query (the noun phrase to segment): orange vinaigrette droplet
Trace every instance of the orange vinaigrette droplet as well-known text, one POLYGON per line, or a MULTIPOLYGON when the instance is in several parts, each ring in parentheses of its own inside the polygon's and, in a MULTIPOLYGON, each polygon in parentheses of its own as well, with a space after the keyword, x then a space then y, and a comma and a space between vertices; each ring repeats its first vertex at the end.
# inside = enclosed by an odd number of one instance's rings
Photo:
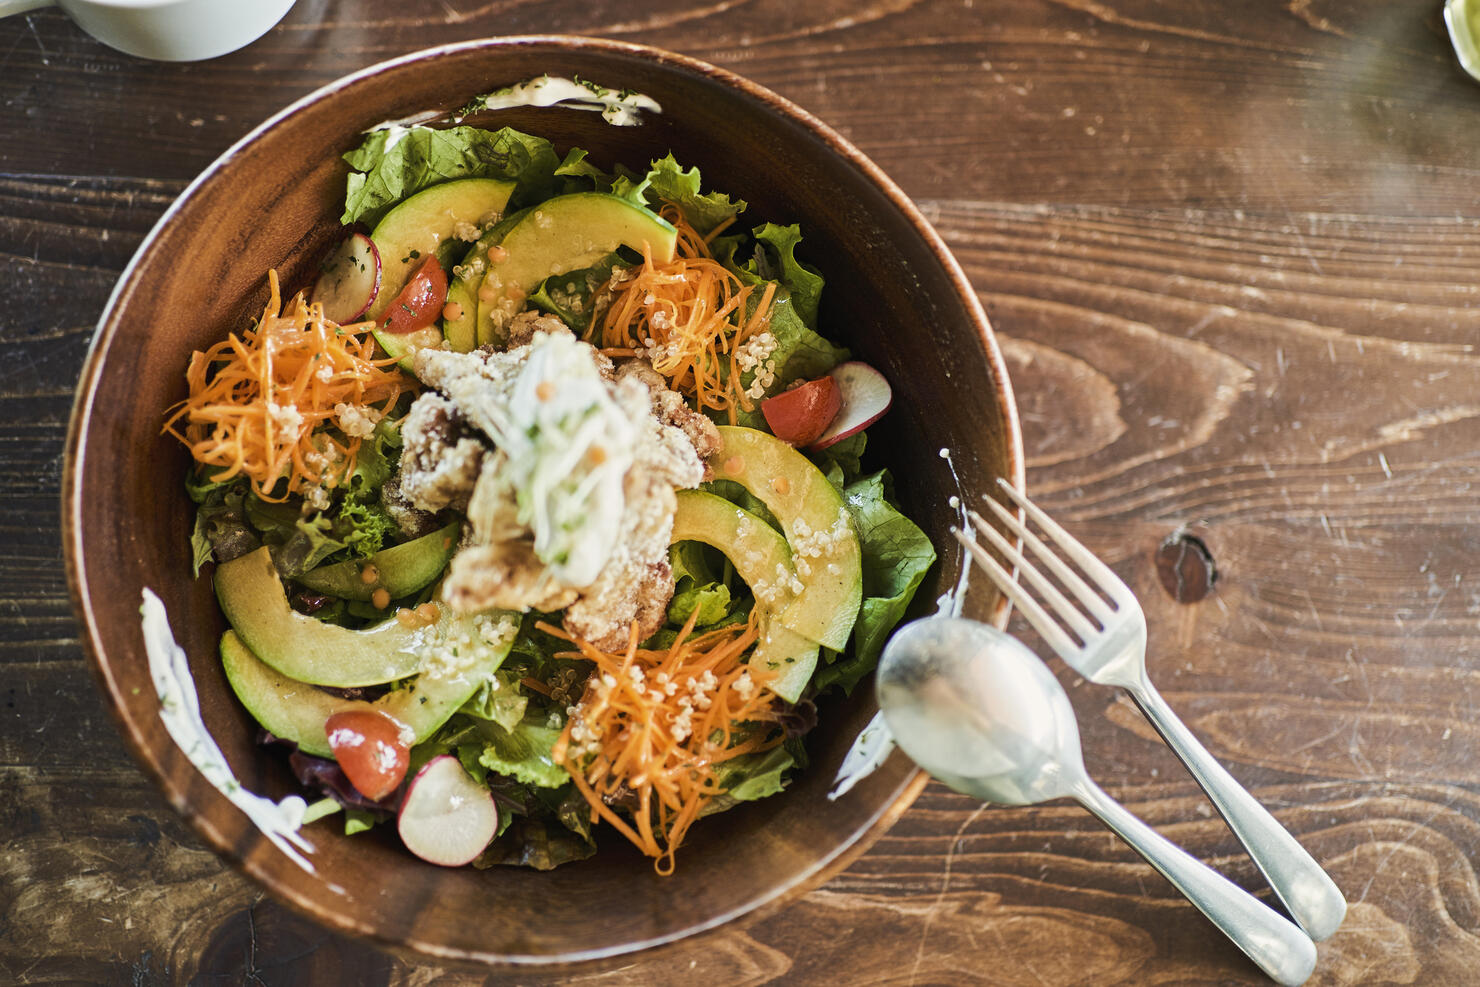
POLYGON ((745 463, 743 457, 739 456, 732 456, 724 462, 723 467, 724 471, 730 475, 739 475, 745 469, 745 463))
POLYGON ((781 476, 773 479, 771 483, 772 489, 777 493, 781 495, 785 495, 789 493, 791 489, 791 484, 787 477, 781 476))
POLYGON ((387 607, 391 600, 389 591, 385 587, 380 587, 373 592, 371 598, 372 605, 379 609, 383 609, 387 607))
POLYGON ((367 585, 371 585, 375 583, 379 580, 379 573, 377 568, 372 564, 367 564, 360 570, 360 577, 362 582, 367 585))

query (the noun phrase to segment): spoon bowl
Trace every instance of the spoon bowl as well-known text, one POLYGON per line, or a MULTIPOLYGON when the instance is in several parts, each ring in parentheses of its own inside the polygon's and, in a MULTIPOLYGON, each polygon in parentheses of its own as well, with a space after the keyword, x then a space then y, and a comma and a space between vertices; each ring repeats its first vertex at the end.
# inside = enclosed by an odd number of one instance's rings
POLYGON ((992 627, 959 617, 917 620, 898 630, 887 645, 877 671, 878 701, 897 743, 920 766, 954 789, 990 803, 1025 805, 1072 795, 1072 782, 1084 774, 1077 722, 1068 698, 1045 664, 1019 640, 992 627))
POLYGON ((1086 774, 1074 713, 1064 690, 1040 658, 1014 637, 991 626, 960 618, 937 617, 916 621, 898 630, 882 653, 876 676, 880 710, 898 745, 923 768, 956 791, 987 801, 1021 806, 1067 795, 1092 812, 1147 860, 1276 982, 1287 985, 1303 984, 1315 967, 1315 944, 1299 927, 1165 839, 1101 790, 1086 774))

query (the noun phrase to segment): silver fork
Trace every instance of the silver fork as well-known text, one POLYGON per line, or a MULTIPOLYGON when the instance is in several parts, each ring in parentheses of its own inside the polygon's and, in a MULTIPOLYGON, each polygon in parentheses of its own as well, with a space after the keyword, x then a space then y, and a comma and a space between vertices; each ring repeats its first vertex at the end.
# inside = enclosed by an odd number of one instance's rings
POLYGON ((1082 578, 1020 519, 990 495, 983 498, 1008 531, 1017 536, 1087 611, 1088 618, 1026 556, 974 510, 970 514, 974 527, 1021 575, 1038 596, 1038 600, 966 532, 956 532, 959 539, 1000 590, 1014 603, 1045 641, 1071 668, 1095 683, 1125 688, 1207 794, 1296 922, 1315 941, 1326 939, 1340 926, 1348 906, 1339 888, 1296 839, 1223 768, 1182 722, 1150 682, 1145 663, 1147 628, 1143 610, 1133 593, 1111 569, 1006 481, 998 481, 1004 493, 1089 580, 1082 578))

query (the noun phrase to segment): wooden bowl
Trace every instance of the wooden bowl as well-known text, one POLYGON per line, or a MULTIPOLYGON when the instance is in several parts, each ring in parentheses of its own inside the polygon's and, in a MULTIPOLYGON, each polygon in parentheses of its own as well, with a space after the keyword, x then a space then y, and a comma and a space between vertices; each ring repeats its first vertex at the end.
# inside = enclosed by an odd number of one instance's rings
MULTIPOLYGON (((580 145, 600 164, 641 164, 670 150, 714 187, 749 201, 748 220, 803 224, 802 255, 826 275, 822 329, 883 371, 895 386, 895 408, 871 430, 871 459, 892 469, 904 508, 930 534, 942 559, 918 594, 915 613, 929 613, 960 578, 963 555, 948 532, 957 516, 947 498, 985 489, 1000 475, 1022 483, 1021 439, 1004 364, 974 292, 938 237, 901 191, 844 139, 783 98, 709 65, 640 46, 588 39, 532 37, 455 44, 399 58, 345 78, 297 102, 237 143, 190 186, 149 235, 116 286, 82 377, 70 429, 64 490, 65 543, 73 600, 94 670, 128 746, 202 839, 285 902, 327 926, 410 956, 504 965, 592 962, 668 942, 773 908, 841 871, 901 814, 925 784, 925 777, 899 752, 853 790, 831 802, 826 795, 847 750, 876 711, 870 685, 826 700, 808 746, 813 763, 785 793, 705 820, 692 831, 672 876, 663 878, 620 838, 605 838, 596 858, 552 871, 439 869, 410 856, 392 834, 343 837, 331 822, 312 827, 314 875, 291 862, 193 768, 162 727, 140 631, 140 591, 152 587, 167 607, 177 639, 190 657, 205 722, 246 788, 276 799, 297 790, 283 759, 254 745, 255 724, 229 691, 214 650, 224 627, 208 578, 191 578, 189 537, 194 513, 181 485, 188 461, 182 445, 159 435, 165 409, 184 396, 187 357, 262 311, 269 267, 289 285, 302 284, 338 227, 346 170, 340 158, 368 127, 431 110, 454 111, 475 95, 543 74, 581 77, 650 94, 664 109, 640 127, 610 127, 595 113, 556 108, 505 110, 480 122, 542 133, 561 150, 580 145)), ((1000 601, 983 585, 968 602, 967 613, 1001 621, 1000 601)))

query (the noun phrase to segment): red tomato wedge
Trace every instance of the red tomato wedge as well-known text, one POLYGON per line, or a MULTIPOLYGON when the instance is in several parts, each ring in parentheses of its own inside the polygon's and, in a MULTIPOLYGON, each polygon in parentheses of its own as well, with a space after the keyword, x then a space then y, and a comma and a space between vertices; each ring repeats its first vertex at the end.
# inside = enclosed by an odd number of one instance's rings
POLYGON ((409 766, 409 747, 402 738, 400 725, 384 713, 368 709, 349 709, 330 714, 325 724, 326 737, 337 762, 355 788, 368 799, 379 801, 394 792, 404 778, 409 766))
POLYGON ((434 256, 429 256, 413 275, 386 311, 379 328, 394 334, 406 334, 428 327, 440 317, 448 292, 448 281, 444 270, 434 256))
POLYGON ((829 372, 829 377, 836 382, 841 399, 841 408, 825 431, 809 444, 809 448, 814 451, 824 449, 857 433, 882 417, 892 405, 892 391, 886 378, 874 368, 859 361, 849 361, 839 365, 829 372))
POLYGON ((831 376, 823 376, 761 401, 761 411, 774 436, 794 446, 802 446, 812 443, 825 431, 837 414, 841 406, 841 396, 837 384, 831 376))

